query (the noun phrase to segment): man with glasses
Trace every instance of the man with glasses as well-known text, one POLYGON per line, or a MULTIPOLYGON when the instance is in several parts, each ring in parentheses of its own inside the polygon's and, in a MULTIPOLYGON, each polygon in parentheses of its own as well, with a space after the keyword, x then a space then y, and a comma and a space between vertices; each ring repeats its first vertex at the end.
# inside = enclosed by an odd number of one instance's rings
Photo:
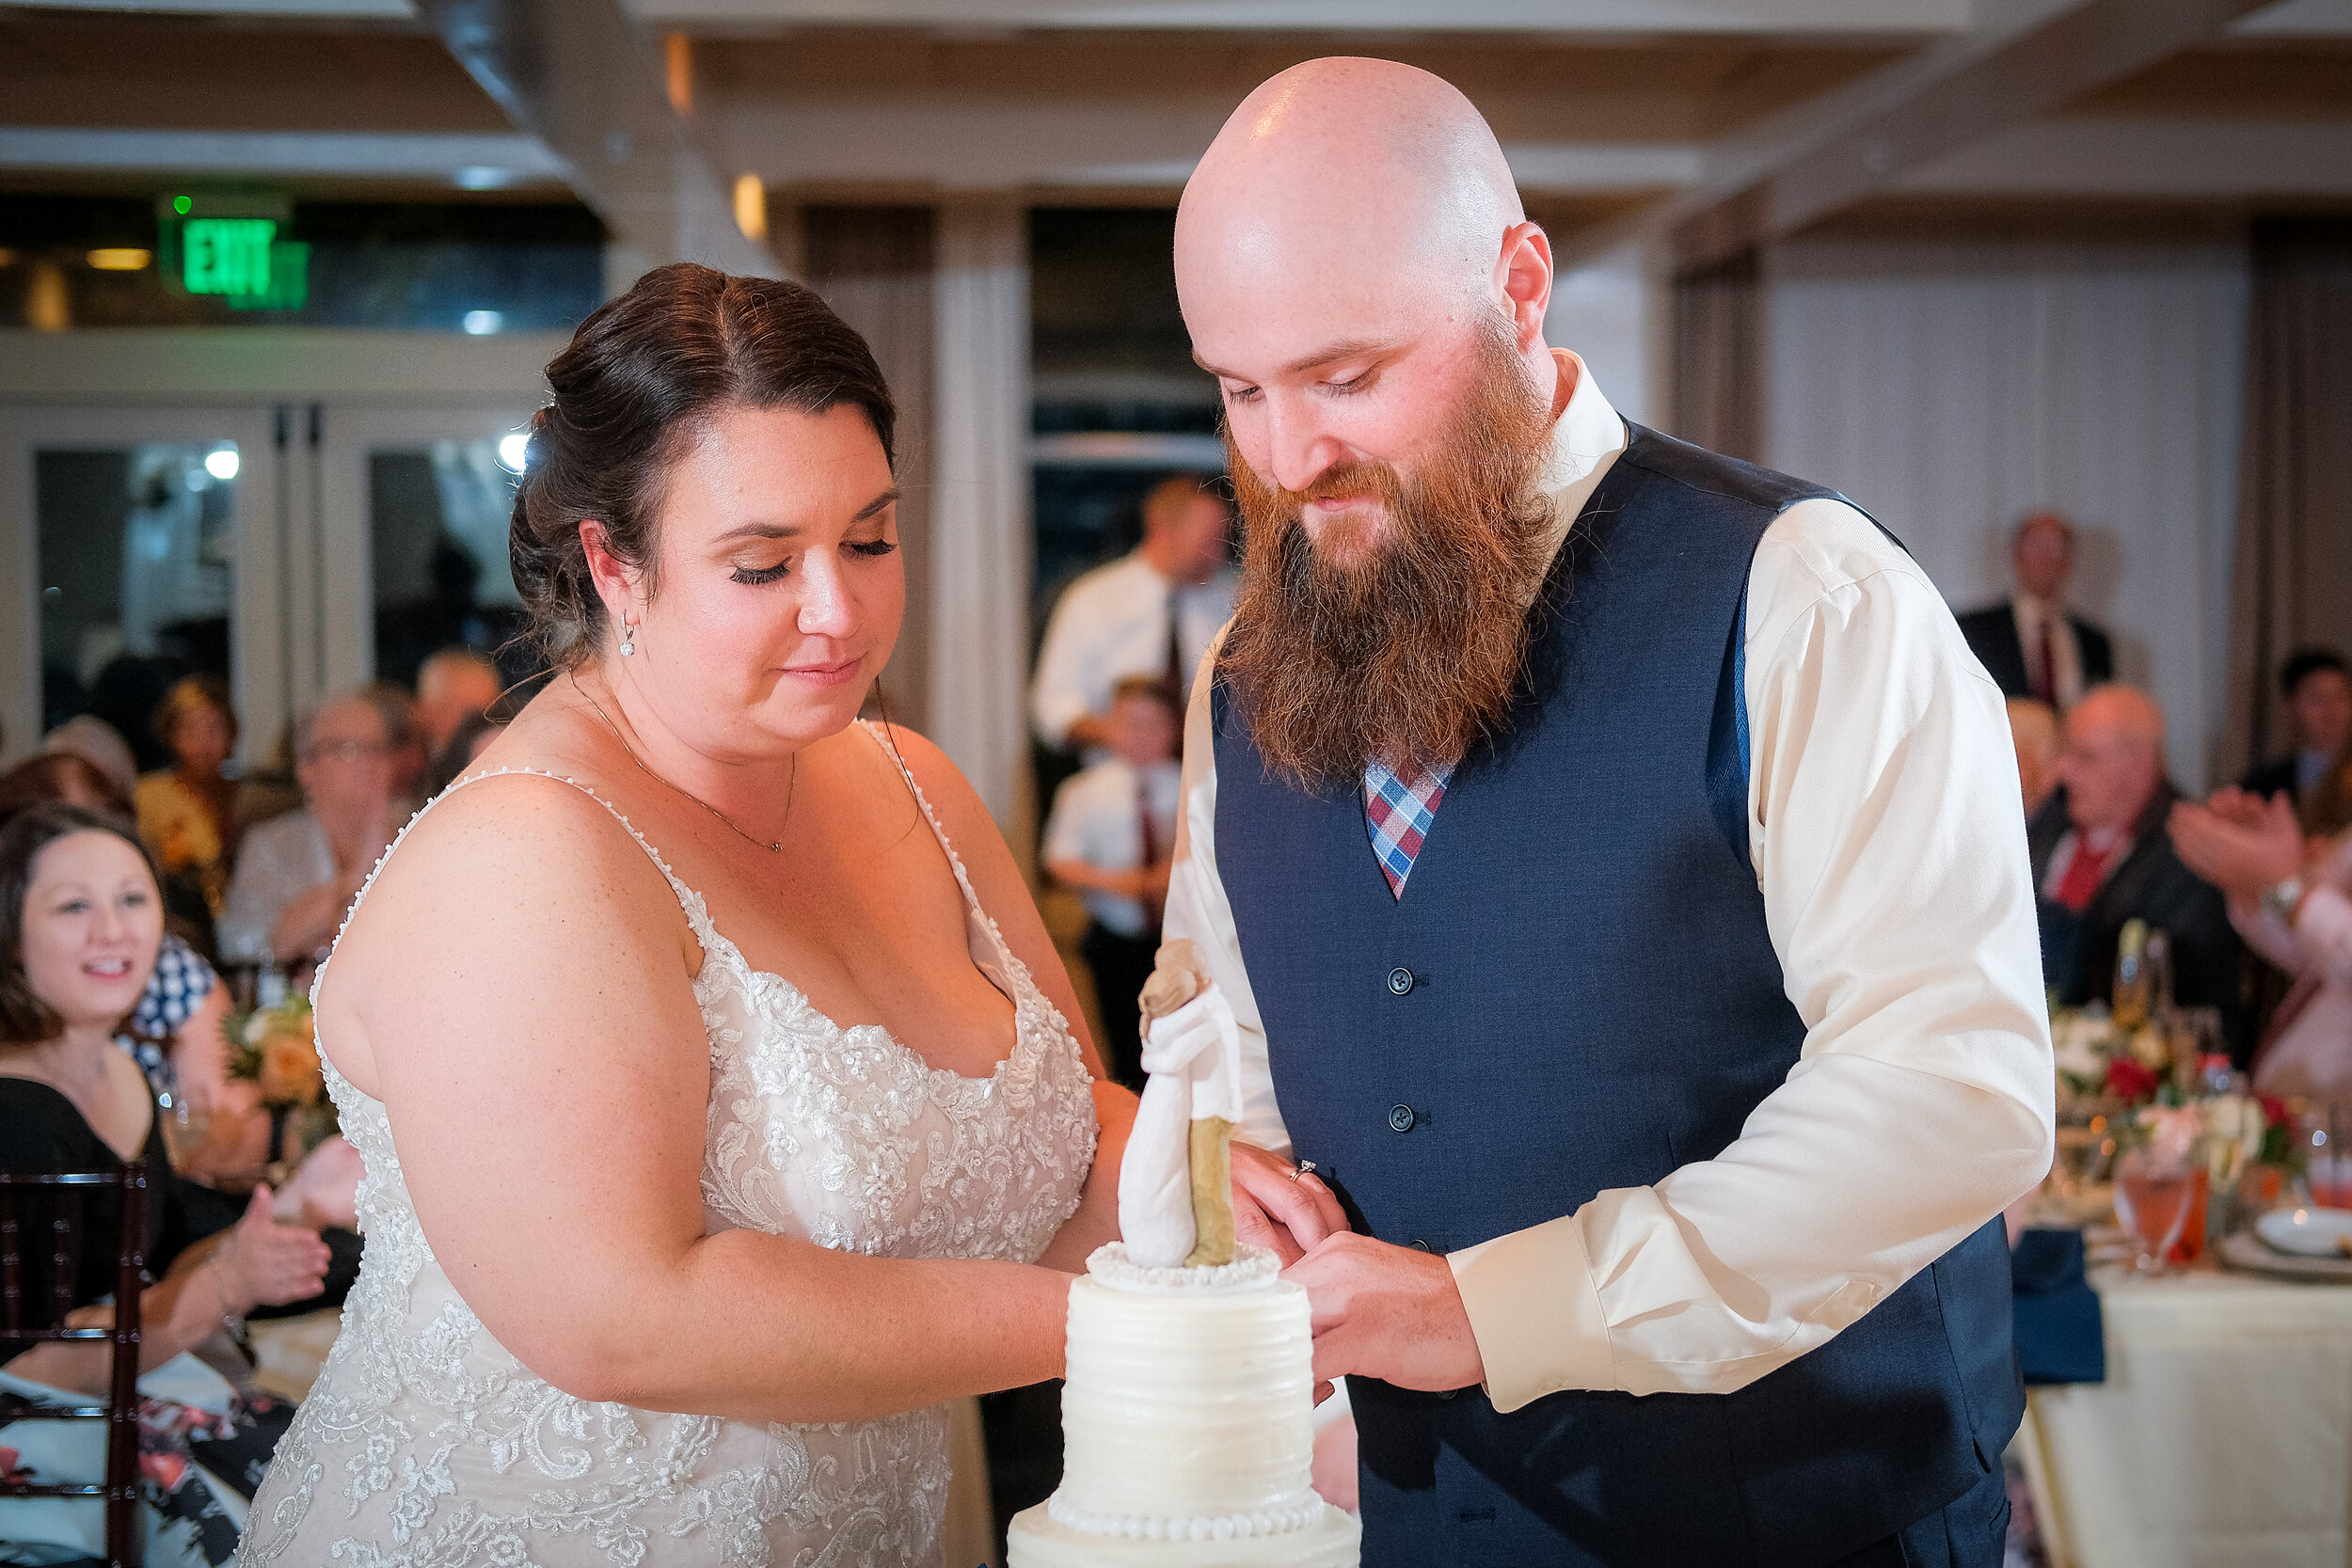
POLYGON ((291 969, 315 958, 332 942, 345 910, 390 839, 390 750, 383 713, 364 693, 339 693, 296 721, 294 736, 295 770, 306 804, 249 831, 243 843, 218 928, 223 958, 230 963, 278 964, 291 969))

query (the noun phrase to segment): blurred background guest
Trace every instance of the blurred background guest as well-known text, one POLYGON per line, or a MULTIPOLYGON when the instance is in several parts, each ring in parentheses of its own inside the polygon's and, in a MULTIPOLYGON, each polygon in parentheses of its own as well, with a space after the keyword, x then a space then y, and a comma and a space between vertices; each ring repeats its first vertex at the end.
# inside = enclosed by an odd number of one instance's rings
MULTIPOLYGON (((27 1172, 102 1169, 143 1158, 151 1171, 144 1248, 153 1284, 142 1293, 140 1358, 141 1383, 142 1503, 162 1516, 147 1525, 149 1564, 225 1562, 233 1554, 244 1507, 219 1488, 249 1498, 292 1413, 270 1400, 245 1397, 209 1367, 184 1355, 246 1313, 318 1295, 330 1256, 314 1228, 277 1223, 266 1185, 242 1204, 177 1180, 148 1082, 115 1045, 115 1036, 143 996, 163 936, 164 911, 151 865, 127 823, 72 807, 40 804, 0 826, 0 1167, 27 1172), (214 1223, 191 1203, 211 1205, 214 1223)), ((98 1199, 84 1210, 76 1275, 53 1282, 47 1254, 37 1248, 24 1261, 26 1326, 97 1326, 111 1322, 120 1205, 98 1199)), ((105 1390, 108 1361, 103 1344, 48 1342, 15 1354, 0 1375, 7 1393, 38 1404, 79 1404, 105 1390)), ((80 1470, 96 1445, 56 1441, 57 1423, 14 1419, 3 1428, 14 1481, 91 1482, 99 1477, 80 1470)), ((10 1545, 36 1553, 14 1560, 65 1561, 75 1540, 40 1540, 48 1515, 12 1518, 10 1545)))
POLYGON ((2111 685, 2092 689, 2066 716, 2056 772, 2059 786, 2028 825, 2046 983, 2068 1006, 2110 997, 2121 929, 2135 917, 2169 935, 2175 999, 2183 1005, 2219 1008, 2227 1048, 2242 1067, 2251 1052, 2237 989, 2242 947, 2218 889, 2184 864, 2165 829, 2179 792, 2165 775, 2165 716, 2152 698, 2133 688, 2111 685))
POLYGON ((469 721, 483 718, 501 694, 501 683, 494 665, 482 655, 469 648, 457 647, 437 651, 424 660, 418 673, 414 717, 430 767, 438 770, 453 735, 469 721))
POLYGON ((466 718, 455 729, 439 751, 423 788, 428 800, 436 797, 466 773, 504 728, 504 721, 478 712, 466 718))
POLYGON ((1235 579, 1227 564, 1229 513, 1213 476, 1186 472, 1163 481, 1143 499, 1143 541, 1133 553, 1079 576, 1062 594, 1048 621, 1032 689, 1029 712, 1039 739, 1047 746, 1077 753, 1089 762, 1100 761, 1110 745, 1108 715, 1117 683, 1133 674, 1163 680, 1181 694, 1188 693, 1193 674, 1211 640, 1232 612, 1235 579))
POLYGON ((418 699, 404 686, 389 680, 377 680, 364 689, 363 695, 380 710, 384 722, 391 807, 397 818, 403 821, 421 804, 419 793, 433 760, 420 721, 418 699))
POLYGON ((2058 722, 2055 710, 2048 705, 2030 698, 2010 697, 2006 704, 2017 762, 2025 814, 2029 819, 2041 808, 2056 786, 2055 766, 2058 750, 2058 722))
POLYGON ((162 867, 167 909, 199 934, 199 945, 213 951, 213 927, 226 896, 239 830, 236 784, 226 773, 239 733, 226 682, 215 675, 192 675, 173 684, 157 708, 152 725, 156 737, 172 755, 173 766, 142 776, 134 796, 139 832, 162 867))
POLYGON ((1172 686, 1152 676, 1132 675, 1119 681, 1101 730, 1110 755, 1062 783, 1045 830, 1042 855, 1051 876, 1080 893, 1089 917, 1079 951, 1092 974, 1104 1026, 1104 1060, 1113 1079, 1139 1090, 1142 1086, 1137 995, 1153 970, 1173 852, 1180 789, 1181 714, 1172 686))
POLYGON ((2264 799, 2283 791, 2297 807, 2317 792, 2331 766, 2345 758, 2347 744, 2352 742, 2352 667, 2342 654, 2330 648, 2312 647, 2296 651, 2281 667, 2278 685, 2284 701, 2291 743, 2291 751, 2254 768, 2240 781, 2239 789, 2264 799))
POLYGON ((2305 839, 2284 790, 2265 798, 2233 788, 2217 792, 2205 806, 2181 801, 2169 814, 2170 838, 2183 861, 2226 894, 2230 919, 2250 946, 2296 979, 2264 1032, 2252 1067, 2256 1092, 2284 1098, 2299 1096, 2352 1110, 2352 832, 2305 839))
POLYGON ((133 798, 137 786, 138 771, 134 752, 122 735, 102 719, 85 713, 65 721, 43 736, 41 752, 70 753, 86 759, 108 777, 116 791, 126 801, 133 798))
POLYGON ((391 838, 393 806, 391 744, 384 705, 367 689, 332 698, 294 726, 294 770, 304 796, 304 807, 253 828, 246 835, 219 924, 221 949, 228 961, 296 965, 311 958, 333 941, 343 911, 391 838))
POLYGON ((2090 689, 2113 679, 2112 643, 2107 632, 2068 610, 2063 594, 2076 561, 2073 526, 2057 512, 2031 513, 2019 523, 2012 539, 2011 561, 2017 589, 2007 602, 1961 614, 1958 624, 1989 674, 2008 696, 2034 698, 2064 713, 2090 689))
MULTIPOLYGON (((194 1119, 208 1121, 226 1103, 226 1044, 222 1030, 230 1010, 230 997, 206 958, 168 926, 161 940, 149 983, 121 1041, 159 1093, 184 1102, 194 1119)), ((0 774, 0 830, 16 816, 37 806, 65 804, 125 825, 133 820, 133 808, 107 775, 80 755, 58 752, 39 754, 0 774)), ((262 1142, 255 1141, 256 1157, 248 1162, 228 1159, 227 1164, 260 1165, 262 1142)), ((238 1141, 224 1125, 223 1152, 238 1141)))

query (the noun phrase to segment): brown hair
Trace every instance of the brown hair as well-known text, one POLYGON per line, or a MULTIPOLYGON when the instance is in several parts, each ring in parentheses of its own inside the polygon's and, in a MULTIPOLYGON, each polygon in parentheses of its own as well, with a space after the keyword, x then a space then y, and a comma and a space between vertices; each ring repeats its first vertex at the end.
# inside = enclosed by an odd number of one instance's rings
POLYGON ((103 802, 103 811, 128 820, 133 815, 133 804, 111 775, 77 752, 40 752, 0 774, 0 826, 20 812, 40 805, 64 802, 68 789, 77 784, 85 793, 103 802))
POLYGON ((783 407, 816 416, 847 403, 866 414, 888 459, 894 457, 895 404, 866 341, 805 286, 787 281, 731 276, 691 262, 656 268, 583 321, 567 348, 547 367, 554 401, 534 415, 510 531, 512 575, 529 615, 528 636, 557 668, 574 668, 590 657, 604 629, 605 614, 589 575, 579 525, 589 518, 602 523, 613 556, 643 574, 648 594, 654 590, 655 526, 669 469, 709 419, 731 406, 783 407))
POLYGON ((230 751, 233 753, 240 728, 226 681, 216 674, 202 673, 186 676, 174 683, 158 705, 150 722, 154 736, 168 750, 174 750, 173 736, 180 723, 193 713, 206 707, 218 712, 226 722, 230 751))
POLYGON ((161 881, 150 853, 127 823, 70 805, 48 803, 24 809, 0 827, 0 1045, 37 1044, 56 1037, 65 1026, 56 1013, 32 990, 24 963, 24 916, 32 880, 32 866, 40 851, 56 841, 83 831, 109 833, 129 844, 136 851, 160 893, 161 881))

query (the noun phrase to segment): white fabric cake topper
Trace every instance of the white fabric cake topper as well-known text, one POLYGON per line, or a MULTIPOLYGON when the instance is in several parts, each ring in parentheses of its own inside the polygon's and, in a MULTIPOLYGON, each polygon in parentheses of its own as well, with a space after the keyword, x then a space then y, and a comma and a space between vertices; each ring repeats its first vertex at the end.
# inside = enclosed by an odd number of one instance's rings
POLYGON ((1207 981, 1183 1006, 1148 1023, 1141 1060, 1149 1076, 1121 1164, 1119 1196, 1120 1228, 1131 1260, 1150 1269, 1183 1265, 1196 1240, 1190 1169, 1190 1123, 1215 1117, 1237 1125, 1241 1119, 1239 1032, 1234 1014, 1214 981, 1207 981))

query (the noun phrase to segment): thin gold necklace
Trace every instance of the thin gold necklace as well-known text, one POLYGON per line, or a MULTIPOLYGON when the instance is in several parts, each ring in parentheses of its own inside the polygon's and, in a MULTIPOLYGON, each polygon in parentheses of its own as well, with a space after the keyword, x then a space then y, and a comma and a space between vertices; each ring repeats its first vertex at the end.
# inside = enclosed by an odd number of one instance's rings
MULTIPOLYGON (((774 853, 781 853, 783 847, 781 840, 763 841, 746 832, 731 817, 706 800, 648 767, 632 749, 614 722, 592 695, 588 694, 573 674, 569 677, 578 692, 595 711, 632 762, 642 772, 706 810, 747 842, 774 853)), ((779 829, 779 834, 787 824, 797 781, 797 755, 795 752, 788 779, 787 800, 779 829)))

